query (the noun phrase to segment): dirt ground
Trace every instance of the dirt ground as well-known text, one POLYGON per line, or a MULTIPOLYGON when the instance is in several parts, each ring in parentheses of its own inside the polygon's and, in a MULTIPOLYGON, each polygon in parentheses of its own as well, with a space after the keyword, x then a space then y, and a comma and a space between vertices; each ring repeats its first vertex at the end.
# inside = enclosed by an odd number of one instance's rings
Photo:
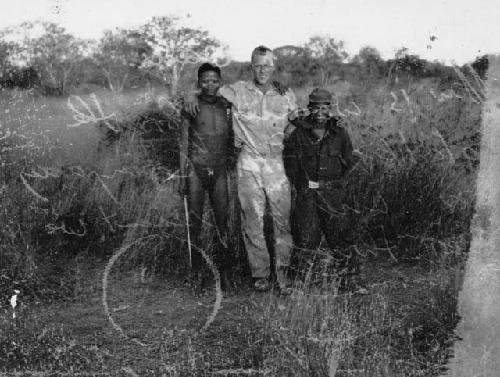
MULTIPOLYGON (((215 289, 211 288, 201 294, 175 279, 142 278, 139 272, 112 274, 107 291, 110 314, 117 325, 123 329, 123 334, 113 327, 105 313, 102 300, 102 267, 88 272, 85 286, 75 299, 47 304, 25 303, 20 296, 14 320, 10 308, 3 311, 0 320, 10 332, 13 344, 3 345, 3 349, 11 353, 3 357, 6 362, 0 369, 6 375, 28 376, 85 375, 126 376, 211 376, 215 375, 238 376, 258 376, 266 374, 266 351, 272 342, 269 338, 266 320, 270 309, 286 305, 293 297, 277 297, 276 292, 256 293, 245 287, 223 297, 222 306, 207 331, 200 331, 211 313, 215 299, 215 289)), ((362 275, 369 292, 352 300, 370 301, 377 297, 384 297, 387 303, 387 313, 397 320, 395 333, 404 337, 409 333, 414 339, 414 350, 421 353, 420 357, 439 364, 446 359, 449 336, 456 323, 454 292, 440 290, 438 295, 432 294, 434 287, 442 287, 441 277, 428 268, 405 266, 387 261, 378 261, 364 264, 362 275)), ((338 372, 337 376, 352 375, 338 372)))

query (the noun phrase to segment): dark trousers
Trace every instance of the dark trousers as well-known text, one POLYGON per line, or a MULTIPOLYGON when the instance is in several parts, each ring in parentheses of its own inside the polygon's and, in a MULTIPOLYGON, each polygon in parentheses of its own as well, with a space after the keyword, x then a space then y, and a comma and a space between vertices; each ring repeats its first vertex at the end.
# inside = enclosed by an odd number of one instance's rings
POLYGON ((340 272, 347 274, 354 274, 358 272, 357 253, 349 248, 351 241, 348 236, 347 227, 347 214, 342 205, 343 189, 302 189, 297 192, 293 215, 294 230, 296 247, 294 251, 294 262, 300 266, 313 261, 317 250, 321 242, 322 235, 324 235, 330 252, 334 259, 336 268, 340 272))
POLYGON ((188 200, 191 241, 193 245, 192 261, 193 269, 200 269, 204 263, 202 255, 196 250, 199 248, 206 249, 206 245, 201 244, 200 236, 203 220, 203 213, 205 198, 205 194, 208 193, 211 206, 214 212, 215 216, 218 239, 214 262, 220 271, 227 268, 228 254, 228 216, 229 206, 228 185, 227 181, 228 175, 225 165, 213 166, 193 165, 189 173, 188 180, 188 200))

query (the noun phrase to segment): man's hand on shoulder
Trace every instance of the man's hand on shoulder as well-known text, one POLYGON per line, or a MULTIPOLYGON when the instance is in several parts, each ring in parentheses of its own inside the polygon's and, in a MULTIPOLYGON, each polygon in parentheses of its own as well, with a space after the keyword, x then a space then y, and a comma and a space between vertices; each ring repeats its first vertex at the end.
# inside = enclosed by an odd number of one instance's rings
POLYGON ((217 97, 221 104, 225 107, 231 109, 232 107, 232 103, 223 96, 219 94, 218 93, 217 97))
POLYGON ((277 81, 273 81, 272 84, 275 90, 281 95, 285 95, 287 92, 289 88, 277 81))
POLYGON ((187 98, 184 99, 183 104, 183 110, 188 114, 194 118, 197 114, 199 110, 197 92, 192 92, 188 94, 187 98))
POLYGON ((289 114, 288 120, 294 127, 306 129, 311 129, 312 125, 310 118, 311 113, 310 112, 307 108, 300 108, 292 111, 289 114))
POLYGON ((300 118, 304 118, 310 115, 310 110, 309 112, 308 108, 297 108, 289 112, 288 117, 289 121, 293 121, 300 118))
POLYGON ((331 122, 333 126, 344 129, 343 120, 337 115, 330 115, 329 121, 331 122))

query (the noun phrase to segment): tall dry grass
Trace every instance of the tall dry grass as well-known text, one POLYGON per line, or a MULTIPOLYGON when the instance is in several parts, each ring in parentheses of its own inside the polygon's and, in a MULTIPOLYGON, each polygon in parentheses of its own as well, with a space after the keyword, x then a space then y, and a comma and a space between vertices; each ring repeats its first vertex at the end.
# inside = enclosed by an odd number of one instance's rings
POLYGON ((261 320, 265 329, 265 358, 263 365, 268 375, 285 376, 427 376, 438 376, 444 369, 451 352, 449 347, 456 338, 452 333, 459 319, 455 313, 457 288, 449 277, 437 284, 438 277, 423 277, 412 276, 415 285, 406 288, 403 295, 412 297, 406 300, 397 297, 397 290, 389 283, 371 287, 371 294, 367 296, 355 296, 339 293, 337 285, 333 283, 321 286, 305 283, 286 301, 274 295, 269 295, 261 320))
MULTIPOLYGON (((108 255, 115 244, 138 237, 144 239, 141 251, 133 252, 149 270, 161 271, 184 264, 182 247, 185 227, 179 199, 175 192, 176 147, 179 118, 175 102, 170 102, 163 92, 150 89, 117 96, 107 92, 61 100, 15 90, 3 90, 0 97, 5 112, 0 118, 2 126, 3 228, 2 262, 5 288, 12 281, 20 281, 47 274, 45 270, 38 271, 46 258, 74 257, 82 252, 100 257, 108 255)), ((345 201, 352 247, 363 255, 384 253, 397 260, 434 257, 466 248, 468 226, 472 210, 474 173, 478 162, 478 142, 480 107, 466 92, 441 91, 437 83, 421 81, 402 87, 377 86, 365 87, 344 83, 327 84, 337 96, 339 114, 343 114, 343 124, 352 136, 359 162, 350 177, 345 201)), ((310 88, 295 89, 299 100, 303 106, 310 88)), ((213 228, 209 225, 205 229, 207 240, 213 236, 213 228)), ((205 223, 212 224, 209 212, 205 223)))
MULTIPOLYGON (((352 242, 350 249, 360 254, 361 258, 376 262, 379 268, 395 272, 395 266, 420 266, 424 269, 417 274, 408 276, 397 289, 394 276, 387 278, 388 285, 371 285, 369 296, 353 296, 339 293, 336 272, 328 269, 328 252, 320 251, 315 267, 309 269, 299 281, 300 289, 287 301, 271 295, 261 322, 267 324, 267 357, 264 363, 271 375, 290 376, 436 376, 442 373, 454 339, 453 330, 457 324, 456 301, 469 242, 469 227, 473 209, 481 123, 481 102, 467 91, 444 91, 434 82, 419 82, 402 87, 351 87, 347 92, 333 84, 328 87, 337 94, 339 112, 343 114, 343 123, 352 137, 359 161, 349 178, 345 200, 345 207, 349 223, 346 229, 352 242)), ((299 95, 303 103, 307 97, 307 90, 303 89, 299 95)), ((370 283, 370 276, 364 276, 365 283, 370 283)), ((388 272, 380 270, 379 278, 388 272)))
MULTIPOLYGON (((9 292, 14 288, 21 288, 24 295, 57 294, 62 297, 72 292, 79 277, 74 273, 78 263, 91 259, 102 259, 109 255, 128 233, 138 234, 138 230, 156 229, 160 240, 168 238, 165 244, 175 250, 169 237, 177 227, 177 201, 170 200, 174 191, 174 180, 167 180, 174 171, 159 160, 161 147, 168 156, 175 156, 176 124, 156 101, 163 94, 145 91, 118 97, 106 92, 92 96, 58 99, 39 97, 34 93, 3 89, 0 97, 6 111, 0 118, 2 126, 2 168, 3 182, 1 219, 2 223, 1 275, 0 288, 9 292), (170 137, 166 145, 158 146, 156 155, 151 155, 151 145, 145 143, 141 137, 141 129, 145 114, 155 113, 166 120, 164 132, 170 137), (123 132, 111 146, 105 146, 105 131, 117 124, 130 124, 130 132, 123 132), (162 210, 154 222, 150 216, 155 212, 151 206, 159 204, 162 210)), ((159 250, 151 265, 165 266, 155 260, 169 254, 159 250)))
MULTIPOLYGON (((358 252, 362 259, 377 256, 384 260, 422 262, 431 269, 425 281, 436 283, 425 294, 429 304, 412 308, 417 317, 409 319, 394 311, 391 290, 380 289, 366 299, 338 295, 334 271, 312 271, 302 288, 288 301, 272 296, 260 319, 265 329, 266 343, 264 366, 270 375, 325 376, 335 369, 344 375, 375 376, 434 376, 448 355, 445 347, 454 324, 454 293, 457 287, 453 279, 467 250, 469 225, 473 206, 481 106, 467 91, 443 90, 437 83, 421 81, 398 86, 375 85, 368 87, 344 83, 330 84, 336 94, 344 125, 351 134, 359 161, 349 178, 345 201, 351 252, 358 252)), ((85 264, 104 261, 121 245, 133 245, 119 265, 121 269, 139 268, 146 273, 183 276, 187 267, 185 223, 181 201, 175 189, 176 141, 178 130, 178 113, 157 99, 162 93, 142 90, 117 97, 105 91, 92 96, 71 97, 71 105, 65 100, 37 97, 34 93, 3 90, 0 99, 4 114, 0 113, 2 159, 0 275, 0 291, 7 293, 18 287, 23 295, 69 297, 85 290, 85 264), (67 128, 82 119, 87 121, 76 127, 67 128)), ((245 260, 236 231, 233 242, 239 254, 236 275, 245 273, 245 260)), ((203 236, 209 246, 214 237, 211 214, 207 211, 203 236)), ((310 88, 295 90, 303 106, 310 88)), ((415 303, 426 302, 420 296, 415 303)))

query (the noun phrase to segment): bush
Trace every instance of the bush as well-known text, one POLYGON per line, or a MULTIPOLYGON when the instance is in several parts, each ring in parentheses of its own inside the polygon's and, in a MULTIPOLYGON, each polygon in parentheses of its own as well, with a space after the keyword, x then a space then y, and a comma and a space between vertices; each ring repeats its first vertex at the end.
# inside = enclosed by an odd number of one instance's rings
POLYGON ((269 294, 269 301, 263 304, 264 312, 261 321, 264 328, 265 352, 264 366, 270 375, 283 376, 388 376, 442 376, 447 361, 451 354, 449 347, 455 339, 453 331, 458 321, 456 310, 457 287, 450 278, 450 270, 441 269, 432 277, 426 277, 417 282, 416 276, 408 276, 406 287, 399 286, 392 280, 389 286, 371 287, 372 294, 368 296, 355 296, 339 293, 335 281, 319 287, 305 282, 287 301, 269 294))
MULTIPOLYGON (((180 123, 178 103, 170 100, 170 106, 160 107, 148 92, 139 98, 134 92, 134 104, 125 101, 114 116, 100 122, 97 129, 101 130, 99 150, 91 139, 77 159, 72 150, 57 156, 61 144, 48 133, 39 132, 39 122, 74 123, 65 101, 33 97, 23 91, 4 92, 1 103, 12 110, 3 120, 4 124, 17 124, 16 134, 3 130, 1 142, 5 152, 2 157, 4 182, 0 217, 3 241, 0 251, 2 284, 5 290, 23 284, 38 292, 55 283, 47 281, 51 268, 82 255, 99 259, 106 258, 120 244, 135 244, 123 261, 144 267, 151 272, 183 272, 188 264, 185 249, 185 222, 181 199, 176 195, 174 174, 178 165, 177 143, 180 123), (21 114, 33 114, 30 127, 21 118, 21 114), (69 158, 75 162, 70 165, 58 162, 69 158)), ((473 180, 478 164, 480 105, 466 96, 441 97, 435 83, 421 81, 405 88, 373 86, 364 89, 358 84, 347 86, 336 83, 339 108, 343 113, 344 125, 352 136, 359 162, 350 176, 346 196, 347 230, 351 248, 362 254, 383 252, 398 260, 436 258, 458 246, 464 252, 468 245, 467 234, 473 206, 473 180)), ((238 215, 236 193, 233 186, 232 204, 234 221, 233 238, 238 261, 237 274, 245 275, 246 259, 238 231, 238 215)), ((116 108, 112 94, 105 94, 102 107, 107 115, 116 108)), ((213 226, 207 226, 204 235, 209 246, 214 233, 213 226)), ((74 281, 68 273, 69 292, 74 281)), ((61 139, 68 130, 57 130, 61 139)), ((52 131, 63 125, 53 125, 52 131)), ((208 211, 206 222, 211 223, 208 211)))
MULTIPOLYGON (((0 289, 7 292, 14 288, 23 289, 23 295, 68 297, 72 295, 78 282, 74 278, 71 262, 76 259, 103 260, 125 241, 129 242, 138 237, 144 237, 149 241, 141 243, 149 249, 142 262, 155 271, 163 270, 168 263, 173 264, 168 250, 179 251, 183 231, 178 202, 172 203, 175 180, 169 178, 178 164, 176 160, 176 124, 173 116, 160 112, 155 106, 148 106, 145 111, 124 123, 117 137, 102 145, 96 158, 96 147, 88 146, 87 160, 79 164, 50 167, 57 160, 54 155, 56 141, 47 137, 33 137, 34 130, 21 125, 15 134, 7 130, 2 141, 5 152, 3 159, 4 185, 2 195, 2 210, 0 214, 2 243, 0 251, 0 289), (156 233, 155 248, 151 248, 152 233, 156 233), (158 134, 163 135, 163 139, 156 143, 158 134), (161 204, 163 211, 153 208, 161 204), (26 146, 25 138, 33 142, 26 146)), ((62 113, 66 103, 50 102, 62 113)), ((29 114, 33 105, 28 102, 26 108, 29 114)), ((22 103, 27 101, 23 93, 22 103)))
MULTIPOLYGON (((450 98, 446 104, 436 100, 428 88, 408 89, 408 101, 400 94, 402 101, 395 104, 388 92, 378 88, 372 89, 365 97, 365 103, 360 106, 365 110, 358 114, 347 113, 342 122, 353 138, 359 162, 350 175, 345 199, 349 237, 358 250, 387 252, 395 259, 436 259, 444 250, 443 241, 457 237, 466 237, 472 216, 474 201, 474 180, 479 158, 480 105, 466 99, 450 98), (456 111, 465 105, 469 109, 456 115, 456 111), (474 151, 464 158, 466 151, 474 151), (398 110, 391 113, 390 108, 398 110)), ((342 96, 339 101, 346 110, 348 103, 342 96)))

